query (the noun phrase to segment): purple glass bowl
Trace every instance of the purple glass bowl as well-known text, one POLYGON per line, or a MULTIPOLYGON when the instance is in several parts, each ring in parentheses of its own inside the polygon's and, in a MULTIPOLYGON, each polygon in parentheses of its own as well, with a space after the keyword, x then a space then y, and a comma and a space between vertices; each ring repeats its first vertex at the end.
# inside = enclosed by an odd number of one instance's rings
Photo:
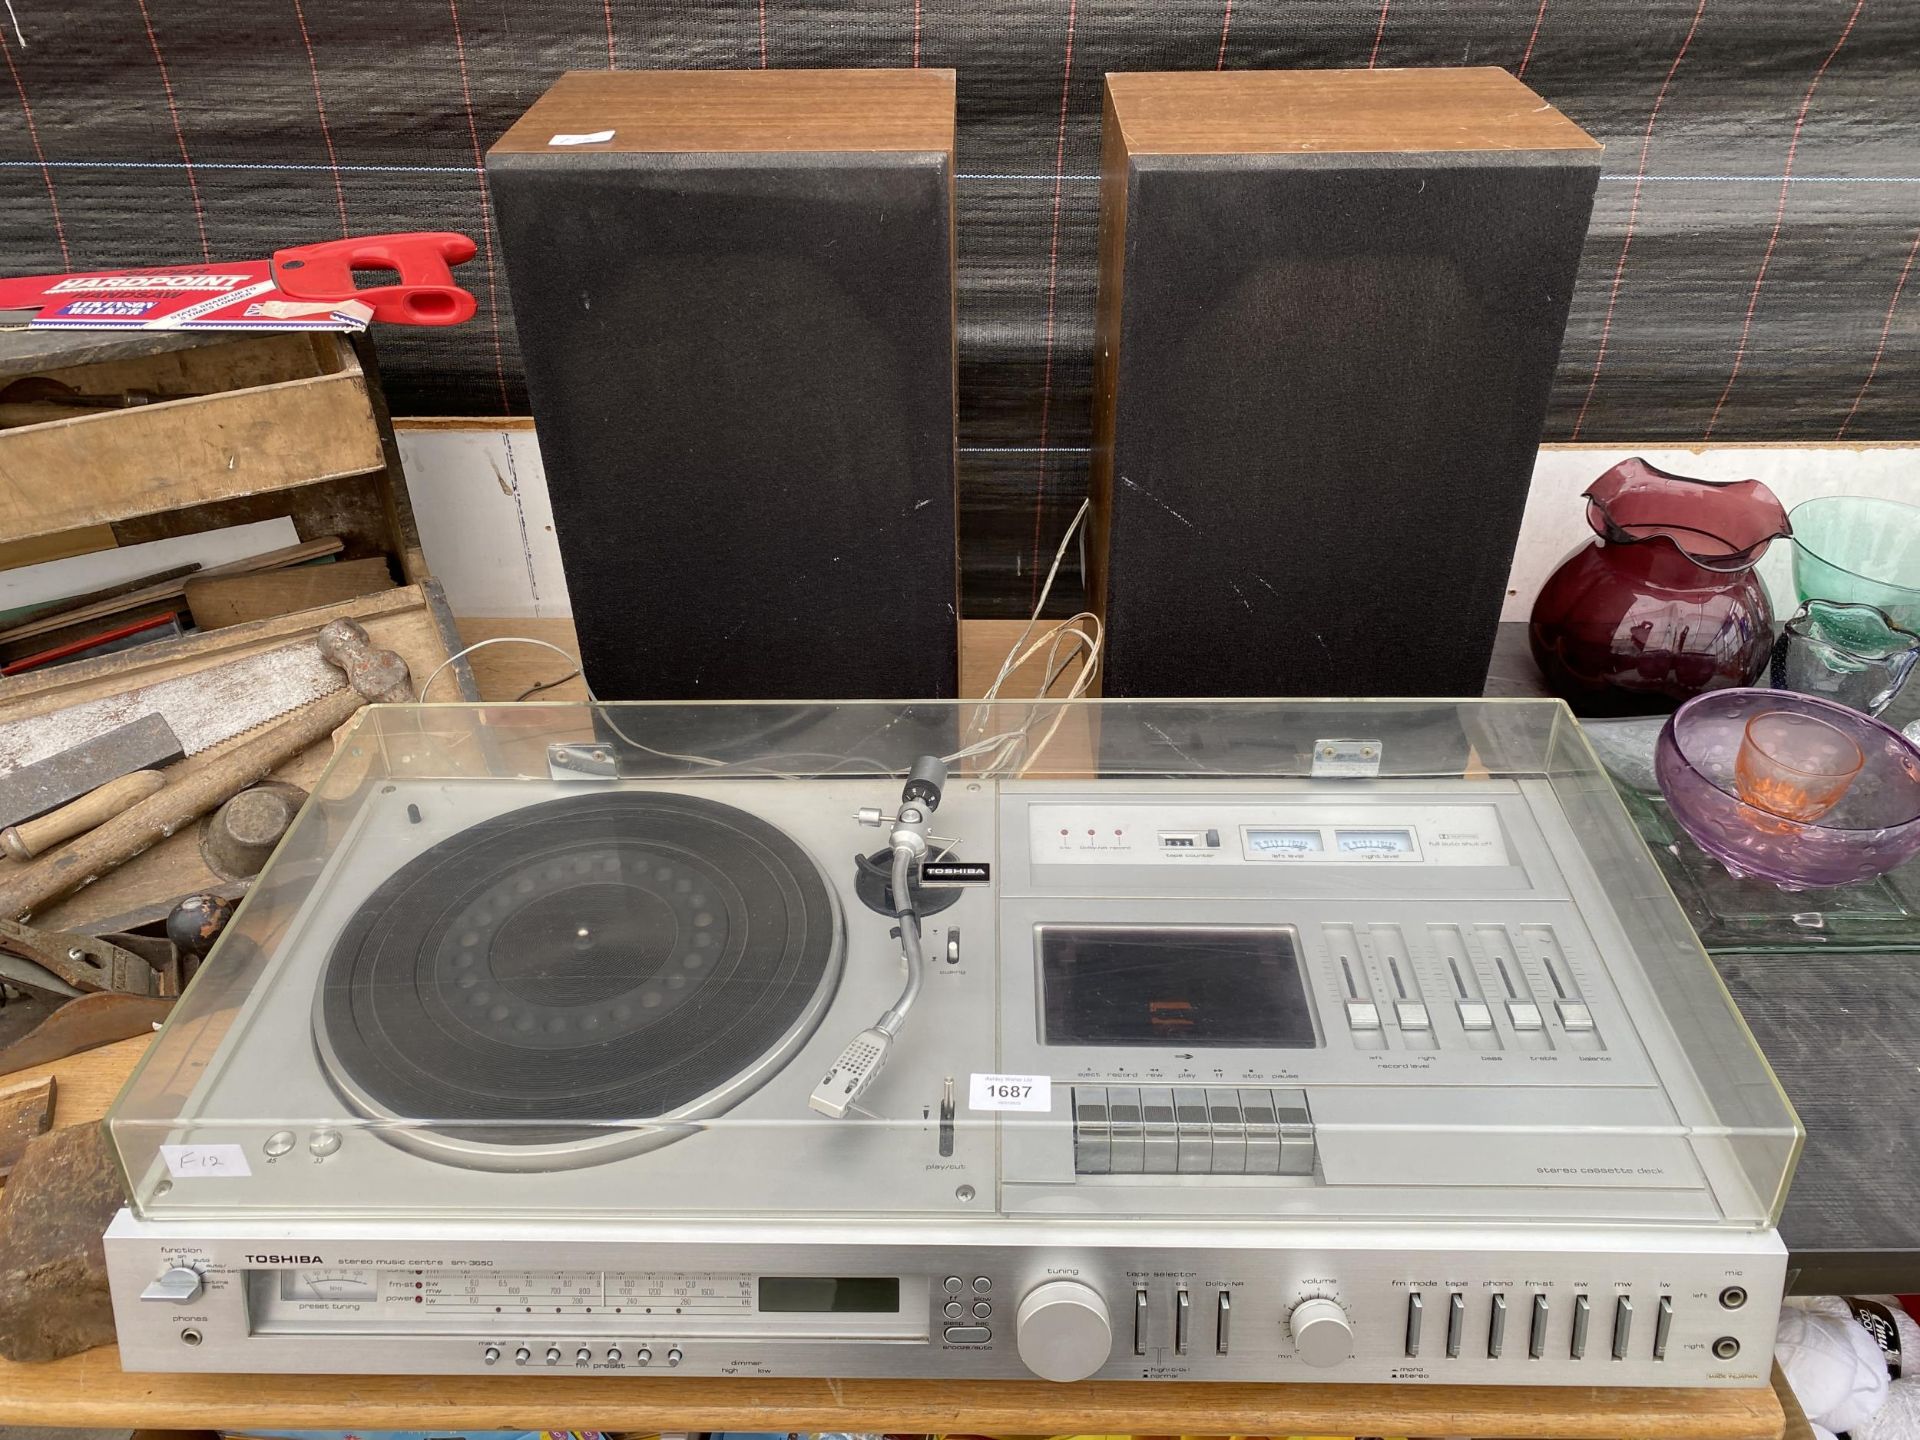
POLYGON ((1736 688, 1705 693, 1683 704, 1665 723, 1655 749, 1655 774, 1676 823, 1734 876, 1760 878, 1788 890, 1835 887, 1866 881, 1888 872, 1920 852, 1920 747, 1887 725, 1841 705, 1806 695, 1770 689, 1736 688), (1741 801, 1735 786, 1735 763, 1746 724, 1755 715, 1772 709, 1811 715, 1845 731, 1861 747, 1866 763, 1840 802, 1816 820, 1798 823, 1741 801))

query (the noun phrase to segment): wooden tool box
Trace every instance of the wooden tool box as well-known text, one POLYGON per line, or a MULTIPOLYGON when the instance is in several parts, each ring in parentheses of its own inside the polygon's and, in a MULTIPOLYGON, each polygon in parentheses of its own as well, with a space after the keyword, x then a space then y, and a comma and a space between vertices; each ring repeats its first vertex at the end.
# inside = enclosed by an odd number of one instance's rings
POLYGON ((89 395, 147 395, 156 400, 122 409, 68 410, 46 404, 51 419, 0 428, 0 569, 93 547, 84 532, 109 526, 115 543, 126 544, 288 515, 304 540, 335 534, 343 540, 342 560, 387 554, 404 584, 427 576, 370 344, 362 337, 314 332, 256 335, 25 331, 0 332, 0 390, 22 377, 42 377, 89 395))
MULTIPOLYGON (((45 421, 0 427, 0 570, 85 551, 288 516, 304 542, 338 536, 340 562, 385 560, 396 588, 0 679, 0 721, 30 717, 313 637, 327 620, 344 615, 365 626, 375 644, 399 652, 419 686, 460 645, 442 594, 427 572, 370 346, 363 337, 310 333, 255 335, 15 331, 0 334, 0 389, 19 376, 47 377, 90 395, 137 393, 155 398, 127 408, 51 414, 45 421)), ((160 920, 180 896, 199 890, 236 892, 200 859, 196 825, 180 832, 33 918, 41 926, 101 933, 160 920)), ((321 743, 275 774, 307 788, 325 765, 332 747, 321 743)), ((469 670, 459 661, 435 685, 436 700, 477 699, 469 670)), ((273 571, 294 592, 321 570, 273 571)), ((202 765, 237 742, 229 741, 177 765, 202 765)))

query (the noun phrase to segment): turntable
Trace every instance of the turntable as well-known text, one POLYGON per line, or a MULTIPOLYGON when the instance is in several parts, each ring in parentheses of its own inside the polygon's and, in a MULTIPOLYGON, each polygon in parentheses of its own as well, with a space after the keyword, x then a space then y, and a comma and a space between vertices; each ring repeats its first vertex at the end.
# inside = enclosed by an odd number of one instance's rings
POLYGON ((1774 1231, 1800 1128, 1568 713, 1555 702, 1298 702, 380 707, 367 711, 109 1118, 130 1201, 106 1238, 124 1366, 152 1370, 1086 1378, 1725 1386, 1765 1384, 1786 1257, 1774 1231))

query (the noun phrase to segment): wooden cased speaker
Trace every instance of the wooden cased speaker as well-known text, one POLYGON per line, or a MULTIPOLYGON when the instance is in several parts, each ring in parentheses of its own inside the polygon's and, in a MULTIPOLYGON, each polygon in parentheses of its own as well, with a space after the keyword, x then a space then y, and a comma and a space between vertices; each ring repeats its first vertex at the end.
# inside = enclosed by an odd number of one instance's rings
POLYGON ((1598 175, 1600 146, 1518 81, 1496 69, 1109 74, 1105 93, 1090 591, 1109 628, 1103 692, 1109 696, 1478 695, 1483 687, 1598 175))
POLYGON ((604 699, 943 697, 957 692, 957 553, 955 523, 954 72, 862 71, 584 72, 563 76, 490 151, 487 169, 585 674, 604 699))

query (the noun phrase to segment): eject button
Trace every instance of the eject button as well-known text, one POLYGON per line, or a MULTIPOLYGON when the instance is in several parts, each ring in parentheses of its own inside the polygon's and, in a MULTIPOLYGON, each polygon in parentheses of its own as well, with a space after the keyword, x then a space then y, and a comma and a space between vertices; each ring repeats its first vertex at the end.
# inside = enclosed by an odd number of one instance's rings
POLYGON ((1076 1174, 1204 1174, 1311 1175, 1315 1161, 1314 1129, 1304 1090, 1267 1088, 1076 1086, 1071 1088, 1076 1174))

